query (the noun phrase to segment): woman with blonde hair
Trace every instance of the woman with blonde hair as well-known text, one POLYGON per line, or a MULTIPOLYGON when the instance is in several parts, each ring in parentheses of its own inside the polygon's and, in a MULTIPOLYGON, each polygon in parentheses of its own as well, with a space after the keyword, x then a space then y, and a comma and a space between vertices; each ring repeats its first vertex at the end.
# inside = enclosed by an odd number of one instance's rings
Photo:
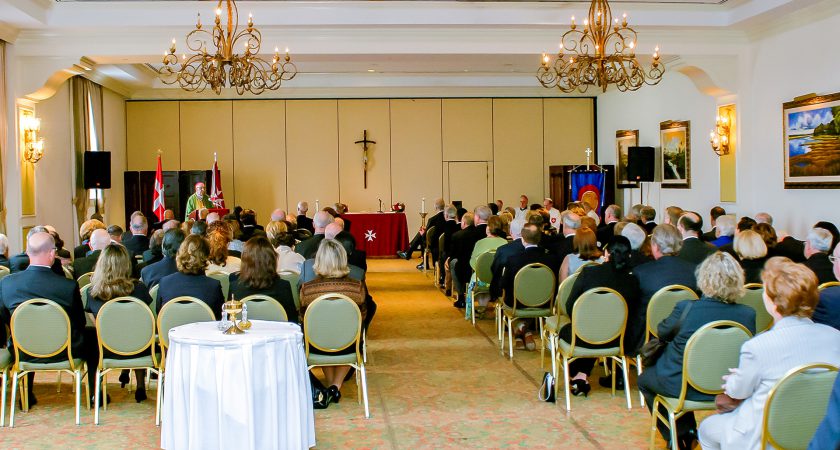
POLYGON ((734 239, 733 248, 739 259, 740 264, 744 271, 745 275, 745 283, 761 283, 761 273, 767 260, 768 249, 761 235, 753 230, 746 230, 737 234, 734 239))
MULTIPOLYGON (((660 338, 669 342, 654 366, 646 367, 638 379, 638 386, 645 398, 646 406, 651 410, 656 394, 668 397, 678 397, 681 391, 683 358, 686 344, 691 336, 700 328, 710 322, 721 320, 730 320, 741 324, 751 332, 755 333, 755 312, 751 307, 735 303, 744 295, 744 272, 732 255, 719 251, 707 257, 697 268, 697 286, 703 295, 699 300, 687 300, 677 303, 670 315, 658 325, 658 334, 660 338)), ((691 448, 697 438, 696 421, 693 413, 688 413, 676 420, 679 449, 691 448)), ((706 394, 689 388, 686 397, 689 401, 714 401, 714 395, 706 394)), ((671 434, 665 424, 658 421, 657 425, 662 436, 669 442, 671 434)), ((667 412, 663 408, 660 412, 667 417, 667 412)))
MULTIPOLYGON (((103 305, 107 302, 120 297, 131 296, 151 305, 152 300, 146 287, 141 281, 132 278, 132 266, 131 257, 127 249, 119 244, 112 243, 105 247, 100 254, 91 277, 91 284, 89 289, 86 310, 96 316, 103 305)), ((145 390, 145 370, 135 370, 135 377, 137 381, 137 388, 135 392, 135 400, 139 403, 147 398, 145 390)), ((119 377, 122 387, 130 381, 128 371, 124 370, 119 377)), ((105 350, 104 357, 118 359, 122 358, 105 350)))
MULTIPOLYGON (((367 310, 365 302, 367 291, 364 282, 349 278, 349 270, 346 251, 340 243, 333 239, 324 239, 317 250, 313 267, 317 277, 313 280, 302 284, 300 294, 300 301, 301 307, 300 316, 304 318, 306 309, 312 302, 323 294, 334 293, 346 295, 358 305, 362 316, 362 322, 365 322, 367 310)), ((325 377, 331 402, 338 402, 341 396, 340 389, 345 377, 349 372, 350 366, 323 367, 323 372, 325 377)), ((354 345, 332 354, 350 354, 356 351, 354 345)), ((316 349, 311 348, 310 353, 324 353, 316 349)))
POLYGON ((189 235, 184 240, 178 250, 176 257, 176 264, 178 272, 163 277, 160 281, 156 300, 158 312, 168 301, 181 296, 189 296, 194 297, 208 304, 217 319, 221 316, 221 308, 225 300, 220 282, 205 275, 208 264, 210 249, 206 239, 198 235, 189 235))
POLYGON ((302 266, 305 261, 304 257, 294 251, 295 237, 293 233, 289 231, 289 226, 284 221, 272 221, 266 227, 266 233, 268 238, 278 255, 276 272, 291 271, 300 274, 302 266))
POLYGON ((221 272, 229 274, 239 271, 241 262, 240 258, 228 255, 228 246, 232 239, 232 231, 229 225, 223 221, 217 221, 210 224, 207 229, 207 238, 210 246, 209 265, 206 273, 221 272))
POLYGON ((819 300, 816 276, 811 270, 784 257, 773 257, 766 263, 762 278, 765 288, 763 297, 765 310, 775 319, 771 329, 754 337, 742 346, 738 369, 730 369, 730 374, 724 376, 724 392, 716 400, 719 414, 708 417, 700 426, 700 441, 703 449, 714 449, 725 448, 758 450, 760 446, 762 419, 769 392, 783 376, 793 368, 812 363, 825 363, 840 367, 840 331, 826 325, 813 323, 811 317, 819 300))

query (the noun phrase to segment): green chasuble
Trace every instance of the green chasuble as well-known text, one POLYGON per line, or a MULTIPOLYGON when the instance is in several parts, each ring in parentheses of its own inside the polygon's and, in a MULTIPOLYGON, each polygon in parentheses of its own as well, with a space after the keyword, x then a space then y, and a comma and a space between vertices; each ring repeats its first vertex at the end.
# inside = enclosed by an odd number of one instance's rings
POLYGON ((210 200, 209 196, 205 196, 201 197, 194 193, 187 199, 186 207, 185 220, 189 219, 189 216, 193 211, 208 208, 212 208, 213 206, 210 200))

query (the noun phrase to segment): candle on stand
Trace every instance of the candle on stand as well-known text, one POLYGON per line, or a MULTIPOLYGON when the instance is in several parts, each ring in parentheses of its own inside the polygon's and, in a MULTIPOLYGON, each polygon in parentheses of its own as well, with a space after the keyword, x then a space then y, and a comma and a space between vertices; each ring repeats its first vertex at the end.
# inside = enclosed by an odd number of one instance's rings
POLYGON ((424 196, 421 200, 421 213, 425 213, 426 212, 425 205, 425 198, 424 196))
POLYGON ((315 212, 320 211, 320 206, 319 201, 317 198, 315 201, 315 212))

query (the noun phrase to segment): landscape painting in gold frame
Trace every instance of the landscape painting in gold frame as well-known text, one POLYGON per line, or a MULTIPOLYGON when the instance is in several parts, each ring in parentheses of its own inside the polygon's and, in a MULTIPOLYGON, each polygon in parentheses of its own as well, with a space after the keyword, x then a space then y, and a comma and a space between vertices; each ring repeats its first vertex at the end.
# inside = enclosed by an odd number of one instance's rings
POLYGON ((784 185, 786 189, 840 188, 840 93, 787 102, 783 104, 784 160, 784 185))
POLYGON ((661 164, 660 168, 662 176, 661 188, 690 188, 691 173, 690 162, 690 121, 667 121, 660 123, 661 164))
POLYGON ((616 182, 618 188, 638 188, 638 182, 628 180, 627 172, 629 147, 638 146, 639 130, 618 130, 616 133, 616 159, 617 175, 616 182))

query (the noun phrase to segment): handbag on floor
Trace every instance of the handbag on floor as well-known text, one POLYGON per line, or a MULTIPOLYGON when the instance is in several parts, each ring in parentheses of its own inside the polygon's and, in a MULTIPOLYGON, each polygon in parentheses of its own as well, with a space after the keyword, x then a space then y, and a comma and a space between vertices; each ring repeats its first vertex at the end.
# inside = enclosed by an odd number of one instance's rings
POLYGON ((329 406, 330 400, 327 390, 317 377, 313 375, 310 370, 309 375, 312 392, 313 409, 325 409, 329 406))
POLYGON ((551 372, 545 372, 543 379, 543 381, 538 393, 538 398, 540 401, 553 403, 556 401, 555 396, 555 378, 551 372))
MULTIPOLYGON (((670 338, 663 336, 661 338, 653 337, 639 349, 639 355, 641 358, 643 367, 650 367, 654 365, 664 351, 667 345, 673 337, 670 338)), ((689 303, 687 307, 683 311, 674 329, 674 337, 678 333, 686 316, 691 309, 693 303, 689 303)))

